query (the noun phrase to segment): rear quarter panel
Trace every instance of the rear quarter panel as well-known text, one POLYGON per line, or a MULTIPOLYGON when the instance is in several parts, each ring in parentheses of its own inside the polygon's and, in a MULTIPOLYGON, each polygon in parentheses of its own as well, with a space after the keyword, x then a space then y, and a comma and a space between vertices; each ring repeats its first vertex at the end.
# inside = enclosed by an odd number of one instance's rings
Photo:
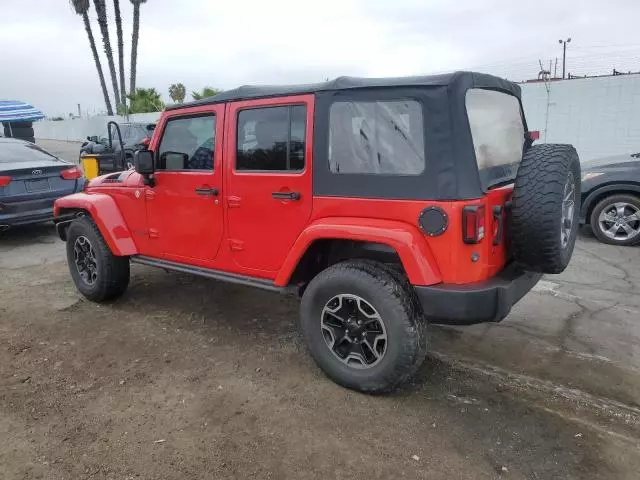
MULTIPOLYGON (((396 249, 411 283, 415 285, 429 285, 441 282, 459 284, 481 281, 493 276, 503 268, 507 260, 507 235, 503 230, 500 244, 493 245, 491 228, 493 217, 492 206, 503 205, 511 196, 512 186, 492 190, 485 196, 476 200, 454 201, 424 201, 322 197, 314 197, 313 211, 309 228, 300 236, 307 242, 315 233, 316 225, 326 222, 334 225, 335 235, 339 235, 336 221, 342 225, 342 238, 384 243, 396 249), (462 239, 462 211, 465 206, 485 204, 485 237, 479 244, 465 244, 462 239), (446 231, 441 236, 429 237, 419 229, 418 219, 423 209, 431 206, 440 207, 447 214, 448 224, 446 231), (387 235, 380 234, 367 237, 366 227, 377 227, 380 231, 389 230, 387 235), (471 259, 475 252, 480 258, 475 262, 471 259)), ((291 266, 285 262, 283 270, 291 266)))

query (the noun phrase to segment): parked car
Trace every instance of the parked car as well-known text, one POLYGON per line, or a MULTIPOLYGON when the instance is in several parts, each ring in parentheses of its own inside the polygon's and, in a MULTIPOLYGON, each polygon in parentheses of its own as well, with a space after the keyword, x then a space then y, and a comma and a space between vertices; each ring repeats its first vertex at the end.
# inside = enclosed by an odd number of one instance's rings
POLYGON ((581 224, 588 224, 597 238, 603 242, 616 245, 631 245, 640 244, 640 153, 628 155, 622 155, 589 161, 582 164, 582 205, 580 217, 581 224))
POLYGON ((39 146, 29 142, 15 138, 0 137, 0 231, 12 226, 53 220, 53 201, 63 196, 82 191, 85 182, 80 168, 49 153, 39 146))
POLYGON ((303 337, 315 361, 329 377, 343 386, 366 392, 390 391, 412 376, 425 358, 429 322, 461 325, 502 320, 516 302, 534 286, 543 273, 561 273, 569 263, 575 243, 578 221, 580 166, 576 150, 568 145, 533 145, 522 110, 519 85, 489 75, 463 72, 445 75, 391 79, 342 78, 315 85, 271 87, 242 87, 201 100, 168 108, 162 115, 148 149, 135 152, 135 171, 108 174, 91 180, 86 191, 56 200, 55 215, 77 215, 73 220, 58 223, 58 232, 66 244, 70 273, 80 293, 97 303, 121 296, 128 286, 131 262, 159 267, 302 297, 300 318, 303 337))
MULTIPOLYGON (((146 146, 147 142, 155 127, 155 123, 118 123, 119 126, 125 151, 125 161, 129 166, 133 166, 133 156, 134 152, 146 146)), ((119 142, 113 142, 113 149, 109 148, 108 132, 106 130, 100 135, 88 136, 87 141, 82 144, 80 150, 80 157, 84 154, 95 154, 118 153, 120 150, 119 142)))

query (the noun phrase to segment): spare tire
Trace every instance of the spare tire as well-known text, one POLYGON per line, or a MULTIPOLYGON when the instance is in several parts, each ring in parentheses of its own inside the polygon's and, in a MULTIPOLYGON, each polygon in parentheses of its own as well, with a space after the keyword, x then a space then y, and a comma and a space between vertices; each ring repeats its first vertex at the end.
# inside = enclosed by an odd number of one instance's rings
POLYGON ((562 144, 541 144, 530 147, 525 153, 516 176, 512 205, 512 215, 510 225, 513 250, 516 260, 530 270, 553 274, 561 273, 568 265, 572 255, 578 231, 578 217, 580 206, 580 190, 581 172, 578 154, 573 146, 562 144))

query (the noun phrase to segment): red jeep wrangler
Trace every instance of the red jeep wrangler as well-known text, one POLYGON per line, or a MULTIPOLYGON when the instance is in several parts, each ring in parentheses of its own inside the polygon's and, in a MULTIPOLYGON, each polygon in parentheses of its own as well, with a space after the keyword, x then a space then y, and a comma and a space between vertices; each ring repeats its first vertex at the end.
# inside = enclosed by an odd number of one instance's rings
POLYGON ((241 87, 206 99, 166 108, 154 132, 148 151, 136 152, 135 169, 92 179, 84 191, 55 201, 56 216, 75 214, 74 220, 58 223, 59 235, 66 241, 69 269, 79 291, 92 301, 106 301, 122 295, 129 282, 129 265, 133 262, 301 296, 301 330, 313 358, 329 377, 343 386, 367 392, 389 391, 413 375, 426 355, 428 323, 466 324, 501 321, 544 273, 559 273, 568 265, 575 242, 578 217, 580 166, 575 149, 568 145, 533 145, 522 111, 519 85, 484 74, 462 72, 437 76, 387 79, 340 78, 325 83, 297 86, 241 87))

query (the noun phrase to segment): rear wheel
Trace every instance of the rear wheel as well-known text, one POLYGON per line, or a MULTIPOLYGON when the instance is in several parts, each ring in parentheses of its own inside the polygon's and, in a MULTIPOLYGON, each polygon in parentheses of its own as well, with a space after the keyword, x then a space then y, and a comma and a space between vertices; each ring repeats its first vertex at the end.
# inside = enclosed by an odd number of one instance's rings
POLYGON ((567 266, 571 258, 577 236, 580 199, 580 165, 577 153, 571 145, 549 144, 534 145, 526 152, 518 169, 513 196, 511 228, 515 258, 531 270, 553 274, 561 273, 567 266))
POLYGON ((90 218, 83 216, 74 220, 68 228, 66 245, 68 266, 72 277, 76 286, 81 293, 90 300, 98 302, 110 300, 121 296, 128 286, 130 273, 128 257, 115 256, 110 250, 96 225, 90 218))
POLYGON ((315 361, 326 374, 337 383, 348 388, 370 393, 391 391, 410 378, 423 362, 426 354, 426 321, 413 296, 413 292, 398 278, 382 265, 367 261, 350 261, 337 264, 323 271, 312 280, 304 293, 301 304, 301 326, 305 341, 315 361))
POLYGON ((640 198, 632 195, 619 194, 610 196, 600 201, 593 209, 590 219, 590 225, 595 236, 601 241, 605 243, 624 246, 633 245, 640 243, 640 198))

